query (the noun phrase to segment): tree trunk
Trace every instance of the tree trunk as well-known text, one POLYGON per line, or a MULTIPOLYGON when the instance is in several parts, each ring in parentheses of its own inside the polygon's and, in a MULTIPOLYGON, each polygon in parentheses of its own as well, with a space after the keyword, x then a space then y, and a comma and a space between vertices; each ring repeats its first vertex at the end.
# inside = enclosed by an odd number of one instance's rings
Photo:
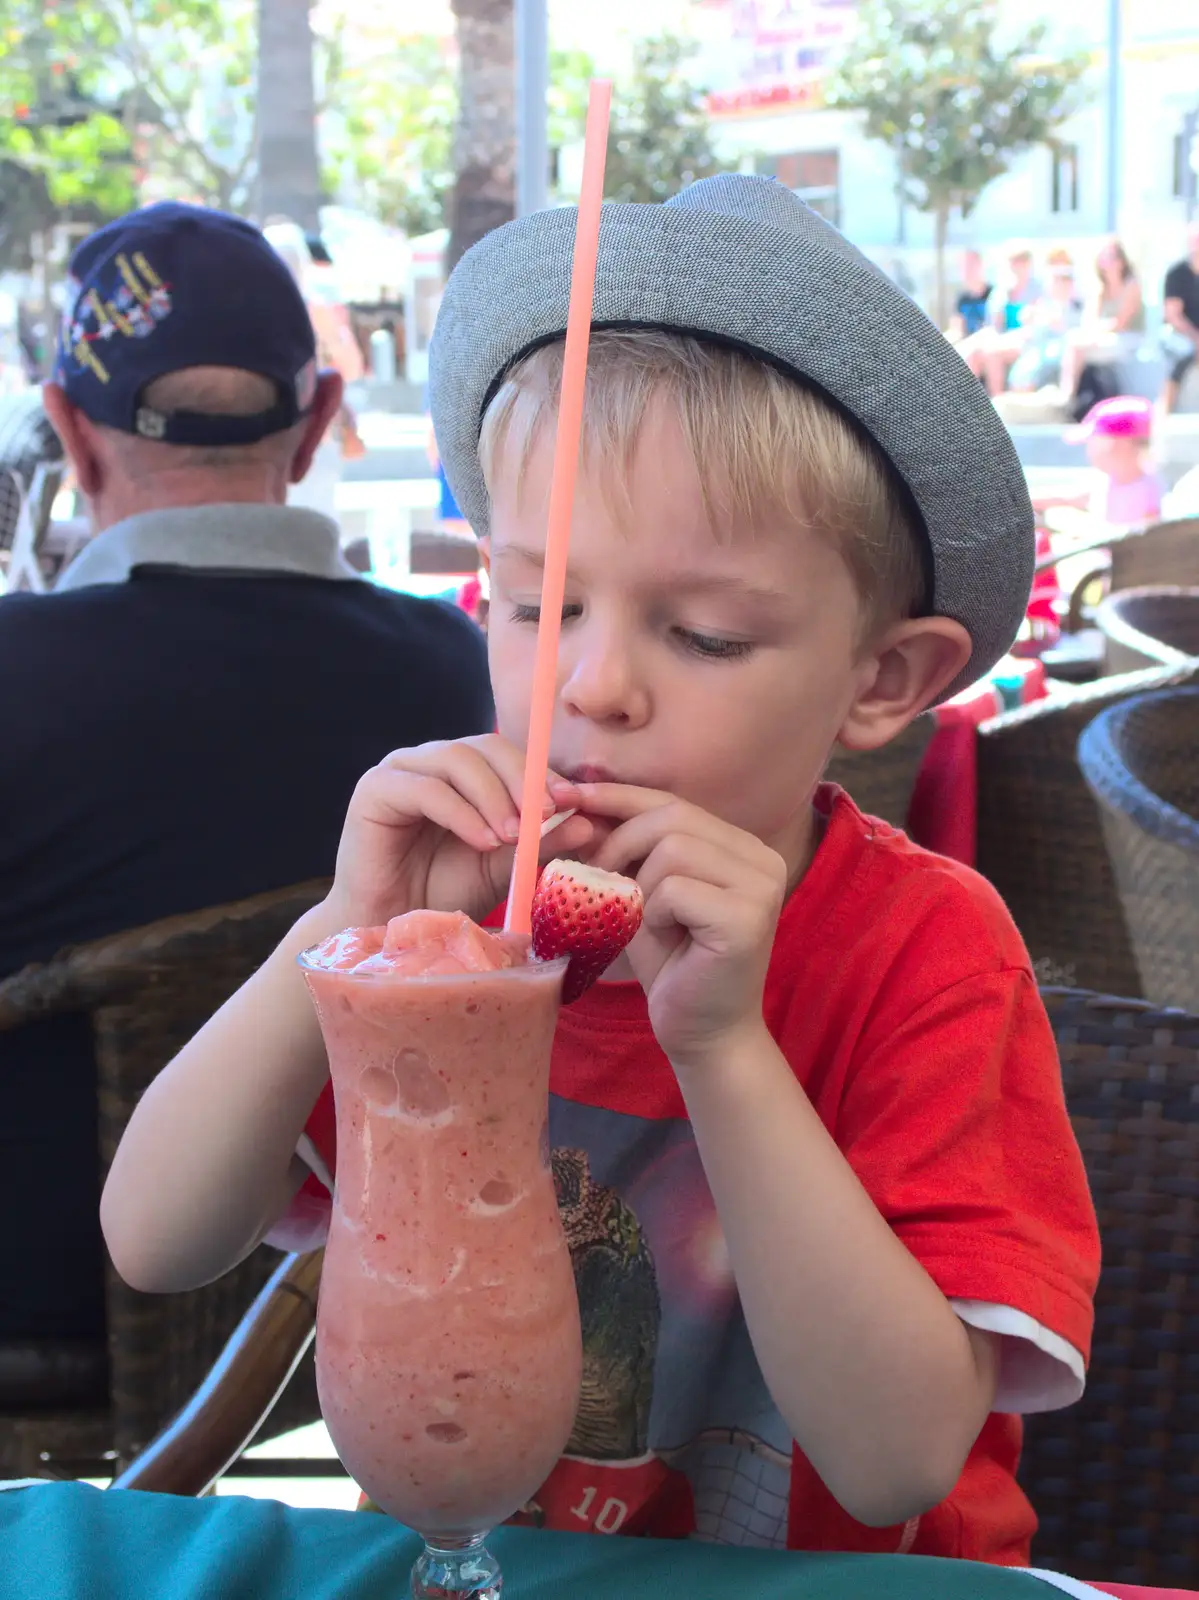
POLYGON ((935 213, 935 319, 939 328, 944 331, 947 327, 949 318, 947 288, 946 251, 949 223, 950 207, 948 203, 942 202, 937 205, 935 213))
POLYGON ((459 110, 454 152, 455 182, 450 204, 450 236, 445 270, 451 270, 463 253, 490 230, 514 218, 516 206, 516 87, 514 0, 451 0, 457 24, 460 65, 459 110))
POLYGON ((278 219, 288 219, 310 232, 318 231, 321 190, 316 138, 313 45, 310 17, 310 0, 259 0, 257 125, 258 135, 257 218, 261 224, 278 219))

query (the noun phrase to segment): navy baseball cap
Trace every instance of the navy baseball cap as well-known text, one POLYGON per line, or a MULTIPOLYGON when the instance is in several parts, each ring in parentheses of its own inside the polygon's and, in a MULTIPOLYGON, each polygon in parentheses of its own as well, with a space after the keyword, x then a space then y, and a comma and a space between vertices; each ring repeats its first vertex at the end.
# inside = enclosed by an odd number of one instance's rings
POLYGON ((109 223, 83 241, 72 258, 58 345, 56 379, 70 401, 96 423, 159 442, 205 446, 249 444, 295 425, 310 408, 317 385, 315 333, 293 274, 256 227, 238 217, 202 207, 163 201, 109 223), (278 396, 273 407, 253 415, 166 414, 144 405, 145 387, 164 375, 197 366, 230 367, 258 374, 274 382, 278 396))

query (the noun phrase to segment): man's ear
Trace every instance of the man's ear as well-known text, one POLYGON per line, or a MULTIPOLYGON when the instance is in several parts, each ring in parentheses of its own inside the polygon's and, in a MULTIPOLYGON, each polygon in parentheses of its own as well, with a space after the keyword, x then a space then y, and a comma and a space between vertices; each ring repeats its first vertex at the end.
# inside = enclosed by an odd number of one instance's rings
POLYGON ((290 466, 289 479, 290 483, 299 483, 307 474, 317 449, 342 405, 344 394, 344 380, 336 371, 324 371, 319 377, 312 405, 303 422, 303 432, 300 444, 290 466))
POLYGON ((838 742, 848 749, 864 751, 881 747, 894 737, 942 693, 967 665, 973 645, 965 626, 950 618, 932 617, 901 622, 888 630, 863 659, 862 685, 839 732, 838 742))
POLYGON ((57 384, 46 382, 42 389, 43 404, 47 415, 64 446, 80 491, 86 496, 94 496, 100 488, 102 473, 92 427, 88 420, 68 399, 63 389, 57 384))

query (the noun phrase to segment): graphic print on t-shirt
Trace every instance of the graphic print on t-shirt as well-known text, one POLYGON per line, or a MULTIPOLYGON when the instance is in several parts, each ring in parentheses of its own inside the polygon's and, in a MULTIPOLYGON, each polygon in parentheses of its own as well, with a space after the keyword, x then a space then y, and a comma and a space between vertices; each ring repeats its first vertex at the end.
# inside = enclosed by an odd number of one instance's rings
POLYGON ((726 1246, 689 1122, 680 1119, 652 1120, 551 1097, 550 1125, 554 1174, 579 1294, 584 1351, 582 1395, 578 1419, 564 1458, 518 1520, 546 1526, 613 1532, 690 1533, 722 1542, 785 1547, 792 1440, 766 1389, 750 1344, 726 1246))

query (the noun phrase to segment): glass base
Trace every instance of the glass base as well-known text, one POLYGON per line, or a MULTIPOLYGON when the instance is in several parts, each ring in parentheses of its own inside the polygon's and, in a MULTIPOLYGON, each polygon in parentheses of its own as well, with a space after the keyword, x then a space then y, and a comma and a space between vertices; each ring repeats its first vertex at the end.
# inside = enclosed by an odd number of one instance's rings
POLYGON ((426 1541, 424 1550, 414 1566, 411 1575, 411 1600, 501 1600, 502 1580, 499 1564, 486 1548, 483 1533, 468 1539, 442 1542, 426 1541))

